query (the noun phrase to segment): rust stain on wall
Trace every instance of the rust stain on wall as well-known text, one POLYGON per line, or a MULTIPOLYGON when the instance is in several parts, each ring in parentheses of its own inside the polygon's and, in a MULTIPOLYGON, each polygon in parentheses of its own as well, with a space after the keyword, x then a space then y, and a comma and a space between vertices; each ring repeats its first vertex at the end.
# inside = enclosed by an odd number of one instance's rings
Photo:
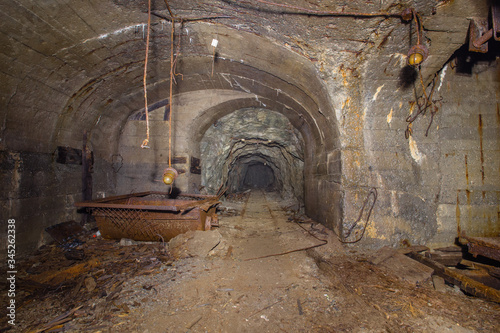
POLYGON ((480 152, 481 166, 482 184, 484 185, 485 176, 484 169, 484 161, 483 142, 483 129, 482 116, 483 115, 479 114, 478 133, 479 133, 480 143, 480 152))
POLYGON ((457 235, 461 236, 461 232, 460 217, 461 219, 460 210, 460 202, 459 198, 460 190, 457 190, 457 197, 456 202, 457 202, 456 206, 456 210, 457 228, 457 235))
POLYGON ((497 122, 499 126, 500 124, 500 105, 498 102, 496 105, 497 117, 497 122))
POLYGON ((469 181, 468 166, 467 155, 465 155, 465 170, 466 184, 468 188, 469 185, 469 181))

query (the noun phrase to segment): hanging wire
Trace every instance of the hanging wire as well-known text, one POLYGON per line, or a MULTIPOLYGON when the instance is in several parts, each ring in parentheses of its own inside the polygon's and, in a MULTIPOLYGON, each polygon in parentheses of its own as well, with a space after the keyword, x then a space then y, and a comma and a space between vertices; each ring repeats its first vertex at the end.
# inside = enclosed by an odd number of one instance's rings
POLYGON ((148 21, 147 30, 146 49, 145 60, 143 80, 144 94, 145 103, 146 125, 146 138, 141 145, 141 148, 151 148, 148 146, 150 137, 149 120, 148 104, 147 97, 147 69, 149 49, 150 34, 151 16, 151 0, 148 0, 148 21))
POLYGON ((411 9, 411 10, 415 23, 417 31, 417 45, 419 45, 421 44, 422 34, 423 27, 422 27, 420 15, 412 8, 411 9))
MULTIPOLYGON (((170 76, 169 99, 169 105, 170 109, 169 116, 169 147, 168 164, 171 168, 172 142, 172 119, 173 109, 172 105, 173 105, 172 101, 173 95, 173 76, 174 58, 173 60, 174 54, 174 41, 175 25, 175 21, 172 15, 171 30, 171 44, 170 67, 170 76)), ((169 12, 172 14, 169 7, 169 12)), ((166 4, 168 2, 165 0, 166 4)))
POLYGON ((432 124, 434 119, 435 114, 438 112, 441 105, 442 97, 433 100, 433 96, 435 91, 437 74, 436 73, 431 82, 431 89, 429 94, 427 94, 426 89, 421 71, 419 65, 418 69, 419 77, 422 88, 423 94, 419 98, 415 97, 416 101, 412 104, 417 106, 418 110, 415 115, 411 114, 407 117, 406 122, 408 123, 407 128, 405 131, 405 138, 408 139, 412 134, 412 124, 420 115, 424 115, 430 108, 430 114, 431 118, 428 125, 425 134, 426 138, 427 137, 432 124))
POLYGON ((344 237, 344 241, 343 239, 338 239, 343 243, 350 244, 359 242, 362 239, 369 224, 369 220, 373 209, 377 200, 378 194, 378 193, 375 187, 373 187, 369 192, 366 198, 360 211, 359 217, 358 218, 349 229, 344 237), (358 224, 361 220, 365 209, 369 199, 373 194, 373 202, 369 210, 366 218, 366 222, 364 226, 361 234, 357 239, 353 241, 349 241, 345 240, 349 237, 353 230, 358 224))

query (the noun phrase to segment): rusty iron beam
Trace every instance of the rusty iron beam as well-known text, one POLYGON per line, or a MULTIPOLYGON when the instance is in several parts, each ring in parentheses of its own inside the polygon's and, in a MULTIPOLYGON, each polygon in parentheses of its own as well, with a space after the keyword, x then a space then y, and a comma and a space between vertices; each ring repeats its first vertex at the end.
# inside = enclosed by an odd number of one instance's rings
POLYGON ((418 261, 434 269, 434 273, 444 279, 448 282, 457 286, 464 291, 477 297, 498 303, 500 303, 500 290, 489 287, 473 279, 443 265, 433 260, 415 252, 412 252, 407 255, 413 259, 418 261))
POLYGON ((500 41, 500 4, 497 3, 492 5, 492 16, 493 32, 493 36, 496 41, 500 41))

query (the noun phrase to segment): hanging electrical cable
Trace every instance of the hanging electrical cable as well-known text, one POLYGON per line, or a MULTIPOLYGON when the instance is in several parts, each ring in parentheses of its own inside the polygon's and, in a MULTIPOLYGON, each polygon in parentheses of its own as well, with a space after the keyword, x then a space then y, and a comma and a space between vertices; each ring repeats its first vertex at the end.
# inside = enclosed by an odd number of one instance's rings
POLYGON ((165 2, 171 18, 171 29, 170 62, 170 76, 169 99, 169 133, 168 150, 169 148, 168 157, 168 168, 164 170, 163 178, 163 182, 167 185, 172 185, 174 181, 178 175, 178 173, 172 166, 172 124, 173 106, 172 99, 173 101, 173 96, 174 56, 174 48, 175 26, 175 16, 171 10, 167 0, 165 2))
POLYGON ((377 200, 378 194, 377 189, 374 187, 370 189, 370 190, 364 202, 362 207, 358 218, 347 231, 343 236, 343 239, 339 237, 339 241, 346 244, 351 244, 359 242, 363 237, 369 224, 371 214, 377 200), (351 234, 361 220, 363 216, 364 211, 367 205, 370 196, 373 196, 373 201, 368 211, 365 224, 363 228, 360 236, 354 240, 351 241, 347 240, 351 234))
POLYGON ((148 22, 147 26, 146 49, 145 60, 143 80, 144 94, 145 105, 146 125, 146 138, 141 145, 141 148, 150 148, 148 144, 149 144, 150 133, 149 124, 148 99, 147 101, 147 68, 148 62, 149 46, 150 36, 151 14, 151 0, 148 0, 148 22))
POLYGON ((171 30, 171 43, 170 66, 170 74, 169 97, 169 105, 170 109, 169 116, 169 148, 168 163, 170 168, 171 166, 171 154, 172 148, 171 150, 172 134, 172 119, 173 109, 172 105, 173 91, 173 66, 174 60, 173 62, 174 50, 173 52, 174 44, 175 22, 175 21, 172 17, 171 30))

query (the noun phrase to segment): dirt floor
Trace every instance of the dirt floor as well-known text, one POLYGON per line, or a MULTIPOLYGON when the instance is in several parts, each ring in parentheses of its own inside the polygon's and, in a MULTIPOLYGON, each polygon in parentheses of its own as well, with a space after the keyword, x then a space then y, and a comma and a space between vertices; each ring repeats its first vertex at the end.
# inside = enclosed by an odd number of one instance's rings
MULTIPOLYGON (((19 307, 13 332, 310 332, 500 332, 500 305, 469 296, 449 285, 441 292, 436 291, 430 279, 416 283, 400 279, 388 269, 370 262, 371 253, 357 252, 355 246, 343 246, 332 232, 306 219, 299 223, 293 222, 282 207, 288 205, 274 193, 254 191, 234 202, 225 202, 219 228, 206 232, 192 232, 178 237, 168 244, 149 244, 88 238, 83 246, 86 258, 82 260, 61 259, 60 248, 47 246, 25 262, 20 276, 19 307), (301 251, 294 251, 322 244, 328 244, 301 251), (54 274, 54 265, 58 265, 60 273, 54 274)), ((1 326, 9 328, 5 321, 1 326)))

